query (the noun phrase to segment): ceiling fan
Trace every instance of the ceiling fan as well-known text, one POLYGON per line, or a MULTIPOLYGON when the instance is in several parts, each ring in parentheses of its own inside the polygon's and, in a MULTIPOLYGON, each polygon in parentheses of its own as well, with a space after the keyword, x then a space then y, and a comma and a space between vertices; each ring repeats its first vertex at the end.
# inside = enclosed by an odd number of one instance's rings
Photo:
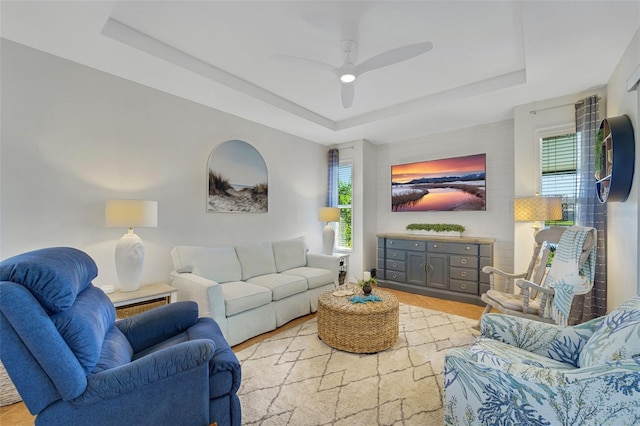
POLYGON ((355 91, 355 82, 358 77, 364 73, 401 62, 423 54, 431 50, 434 45, 430 42, 423 42, 407 45, 389 50, 374 56, 358 64, 354 64, 353 55, 354 51, 357 46, 356 42, 349 40, 344 40, 342 44, 345 59, 342 65, 338 66, 315 60, 306 58, 284 55, 274 55, 276 58, 299 62, 327 69, 332 70, 342 83, 341 94, 342 104, 344 108, 350 108, 353 102, 355 91))

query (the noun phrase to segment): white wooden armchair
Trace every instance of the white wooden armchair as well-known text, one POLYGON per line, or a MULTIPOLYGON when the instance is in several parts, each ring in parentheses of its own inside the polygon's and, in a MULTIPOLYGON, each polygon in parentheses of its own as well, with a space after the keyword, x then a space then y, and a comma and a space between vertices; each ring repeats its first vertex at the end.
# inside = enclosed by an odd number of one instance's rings
MULTIPOLYGON (((556 291, 550 284, 553 284, 553 279, 547 279, 553 257, 567 228, 563 227, 552 227, 539 231, 535 237, 536 246, 526 273, 514 274, 505 272, 491 266, 485 266, 482 271, 490 274, 490 290, 481 296, 481 300, 487 304, 483 314, 490 312, 493 308, 503 313, 549 323, 555 323, 550 311, 556 291), (514 284, 519 289, 518 293, 514 293, 514 284)), ((572 250, 580 250, 577 269, 581 269, 589 257, 593 253, 596 242, 596 231, 582 227, 574 227, 571 229, 580 229, 589 231, 582 244, 582 248, 576 247, 568 248, 572 250)), ((581 288, 574 294, 584 294, 591 290, 593 283, 593 278, 584 279, 581 288)))

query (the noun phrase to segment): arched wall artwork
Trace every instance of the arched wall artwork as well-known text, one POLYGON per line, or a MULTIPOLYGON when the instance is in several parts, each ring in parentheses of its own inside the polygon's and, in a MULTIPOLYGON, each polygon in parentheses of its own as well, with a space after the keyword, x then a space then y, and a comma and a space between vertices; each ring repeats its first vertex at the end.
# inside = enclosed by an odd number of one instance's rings
POLYGON ((213 149, 208 159, 208 179, 207 212, 233 212, 264 213, 268 212, 268 173, 266 165, 262 156, 253 146, 246 142, 239 140, 230 140, 220 144, 213 149))

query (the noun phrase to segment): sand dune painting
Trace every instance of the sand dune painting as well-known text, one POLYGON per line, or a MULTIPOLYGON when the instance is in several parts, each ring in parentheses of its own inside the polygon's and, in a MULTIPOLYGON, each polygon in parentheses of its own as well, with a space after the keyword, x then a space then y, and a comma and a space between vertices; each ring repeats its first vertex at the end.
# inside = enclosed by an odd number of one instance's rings
POLYGON ((392 211, 396 212, 407 211, 447 211, 486 210, 486 184, 485 180, 486 168, 486 154, 481 154, 412 163, 392 166, 392 211))
POLYGON ((268 211, 268 174, 266 164, 258 151, 248 143, 240 140, 230 140, 219 145, 211 152, 208 162, 208 187, 207 212, 240 212, 263 213, 268 211))

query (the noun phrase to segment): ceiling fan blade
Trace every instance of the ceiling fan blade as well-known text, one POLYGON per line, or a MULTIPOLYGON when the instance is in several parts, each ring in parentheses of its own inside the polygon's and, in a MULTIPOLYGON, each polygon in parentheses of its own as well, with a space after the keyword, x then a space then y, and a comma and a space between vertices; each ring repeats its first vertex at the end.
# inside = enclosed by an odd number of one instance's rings
POLYGON ((350 108, 352 105, 355 93, 355 85, 352 81, 352 83, 342 83, 341 94, 342 104, 345 109, 350 108))
POLYGON ((321 68, 334 71, 337 67, 331 64, 316 60, 302 57, 278 54, 274 54, 271 56, 275 59, 299 64, 304 66, 316 68, 321 68))
POLYGON ((366 60, 360 64, 356 66, 357 74, 362 74, 366 72, 404 61, 428 52, 433 48, 433 44, 430 42, 422 42, 397 48, 384 52, 366 60))

